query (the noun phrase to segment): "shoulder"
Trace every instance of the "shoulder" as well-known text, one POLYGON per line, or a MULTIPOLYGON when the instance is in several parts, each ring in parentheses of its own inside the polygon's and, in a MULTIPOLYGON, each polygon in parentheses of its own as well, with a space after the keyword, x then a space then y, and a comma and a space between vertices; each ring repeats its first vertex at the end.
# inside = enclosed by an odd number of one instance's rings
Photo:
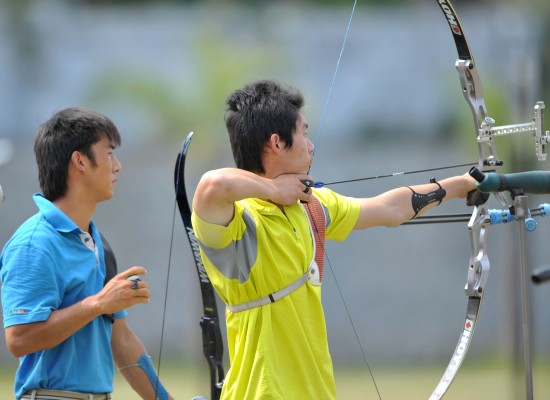
POLYGON ((360 206, 358 199, 351 197, 342 195, 327 188, 322 188, 318 189, 313 189, 313 193, 315 197, 319 200, 324 207, 328 209, 336 209, 340 207, 347 208, 359 208, 360 206))
POLYGON ((19 226, 5 246, 4 250, 15 247, 22 246, 32 246, 39 247, 43 244, 48 242, 51 236, 53 229, 47 222, 39 212, 19 226))
POLYGON ((12 261, 17 263, 21 261, 28 265, 32 265, 36 263, 55 263, 55 259, 62 253, 64 247, 62 238, 59 234, 44 218, 40 213, 37 213, 22 224, 15 232, 5 246, 2 251, 0 263, 0 267, 4 267, 12 261))
POLYGON ((341 195, 327 188, 314 189, 313 193, 323 206, 327 219, 326 223, 327 229, 327 238, 338 240, 343 240, 351 231, 358 220, 361 208, 359 200, 355 198, 341 195))

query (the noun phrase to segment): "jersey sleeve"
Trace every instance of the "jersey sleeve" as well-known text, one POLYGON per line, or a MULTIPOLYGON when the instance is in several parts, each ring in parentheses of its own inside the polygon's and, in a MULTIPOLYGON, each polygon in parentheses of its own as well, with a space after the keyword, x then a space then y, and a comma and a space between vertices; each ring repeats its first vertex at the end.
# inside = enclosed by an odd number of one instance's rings
POLYGON ((211 248, 216 249, 226 248, 232 241, 238 240, 242 235, 246 229, 246 227, 242 219, 242 215, 244 210, 238 203, 235 203, 235 215, 228 225, 229 226, 224 226, 210 223, 202 219, 194 212, 192 214, 192 221, 193 229, 198 240, 205 245, 211 248))
POLYGON ((54 263, 47 253, 32 246, 24 245, 7 248, 2 257, 1 279, 2 283, 2 296, 4 328, 13 325, 44 321, 48 319, 52 311, 59 308, 61 301, 60 290, 55 273, 54 263))
POLYGON ((315 195, 320 201, 325 209, 327 216, 326 238, 331 240, 344 241, 354 228, 359 217, 360 209, 359 201, 355 198, 344 196, 326 188, 323 188, 314 190, 315 195))

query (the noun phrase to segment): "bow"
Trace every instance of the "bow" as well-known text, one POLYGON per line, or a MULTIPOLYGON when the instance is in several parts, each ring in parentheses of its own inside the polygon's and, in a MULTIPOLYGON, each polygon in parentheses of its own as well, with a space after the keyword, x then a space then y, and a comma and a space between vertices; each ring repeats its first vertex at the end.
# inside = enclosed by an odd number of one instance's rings
MULTIPOLYGON (((482 84, 465 35, 456 13, 449 0, 436 0, 448 23, 458 52, 458 58, 455 65, 458 72, 462 91, 465 99, 469 105, 473 116, 479 154, 478 167, 481 171, 488 171, 504 164, 497 156, 493 136, 526 133, 533 133, 535 138, 535 149, 538 160, 542 161, 546 159, 545 144, 549 142, 549 134, 542 129, 544 102, 538 102, 535 107, 533 120, 529 123, 499 127, 492 127, 495 121, 487 115, 487 109, 484 101, 482 84)), ((487 229, 491 222, 490 214, 485 205, 475 205, 468 224, 470 235, 472 254, 469 261, 467 280, 465 291, 468 298, 465 321, 457 344, 450 361, 439 383, 429 399, 434 400, 441 399, 451 384, 463 362, 473 338, 485 287, 490 269, 490 264, 486 249, 487 229)))
POLYGON ((192 251, 200 283, 203 307, 203 315, 200 320, 200 325, 202 329, 203 352, 208 363, 210 374, 211 400, 219 400, 224 379, 223 356, 224 346, 220 326, 215 294, 214 289, 206 272, 200 255, 199 244, 192 227, 191 220, 191 210, 188 199, 185 186, 185 163, 187 151, 193 135, 192 131, 185 139, 178 154, 175 166, 174 181, 176 195, 176 199, 178 207, 192 251))

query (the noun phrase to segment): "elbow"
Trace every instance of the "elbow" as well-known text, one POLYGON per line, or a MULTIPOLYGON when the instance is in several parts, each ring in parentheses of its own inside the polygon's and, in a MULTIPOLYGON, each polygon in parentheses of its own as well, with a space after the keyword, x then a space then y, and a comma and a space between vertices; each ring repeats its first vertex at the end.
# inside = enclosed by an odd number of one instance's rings
POLYGON ((27 352, 26 352, 24 347, 22 341, 12 340, 8 340, 6 337, 6 341, 9 352, 16 358, 20 358, 29 353, 27 352))
POLYGON ((40 351, 47 350, 52 347, 38 345, 34 346, 30 345, 24 340, 14 341, 8 344, 8 349, 11 354, 16 358, 20 358, 29 354, 34 353, 40 351))
POLYGON ((201 178, 199 185, 205 189, 218 188, 222 186, 227 180, 224 176, 223 173, 218 170, 212 170, 205 173, 201 178))
POLYGON ((16 333, 16 329, 13 325, 5 329, 5 339, 8 350, 14 357, 19 358, 25 355, 21 346, 22 341, 17 339, 16 333))
POLYGON ((10 353, 16 358, 20 358, 24 356, 37 351, 42 350, 41 348, 34 348, 30 343, 32 342, 24 335, 19 333, 18 325, 14 325, 5 329, 7 347, 10 353))
POLYGON ((220 170, 213 170, 207 172, 202 176, 195 192, 195 197, 202 201, 208 202, 222 195, 224 195, 232 189, 230 179, 220 170))

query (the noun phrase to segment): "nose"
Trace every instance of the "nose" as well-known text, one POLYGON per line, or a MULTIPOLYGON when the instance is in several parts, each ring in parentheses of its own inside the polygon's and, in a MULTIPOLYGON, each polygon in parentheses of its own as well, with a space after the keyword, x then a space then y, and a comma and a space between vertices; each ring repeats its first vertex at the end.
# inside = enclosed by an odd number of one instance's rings
POLYGON ((308 149, 310 154, 313 154, 315 149, 315 146, 312 141, 309 138, 307 139, 308 143, 308 149))
POLYGON ((120 172, 122 168, 122 165, 118 158, 114 155, 113 156, 113 171, 116 173, 120 172))

